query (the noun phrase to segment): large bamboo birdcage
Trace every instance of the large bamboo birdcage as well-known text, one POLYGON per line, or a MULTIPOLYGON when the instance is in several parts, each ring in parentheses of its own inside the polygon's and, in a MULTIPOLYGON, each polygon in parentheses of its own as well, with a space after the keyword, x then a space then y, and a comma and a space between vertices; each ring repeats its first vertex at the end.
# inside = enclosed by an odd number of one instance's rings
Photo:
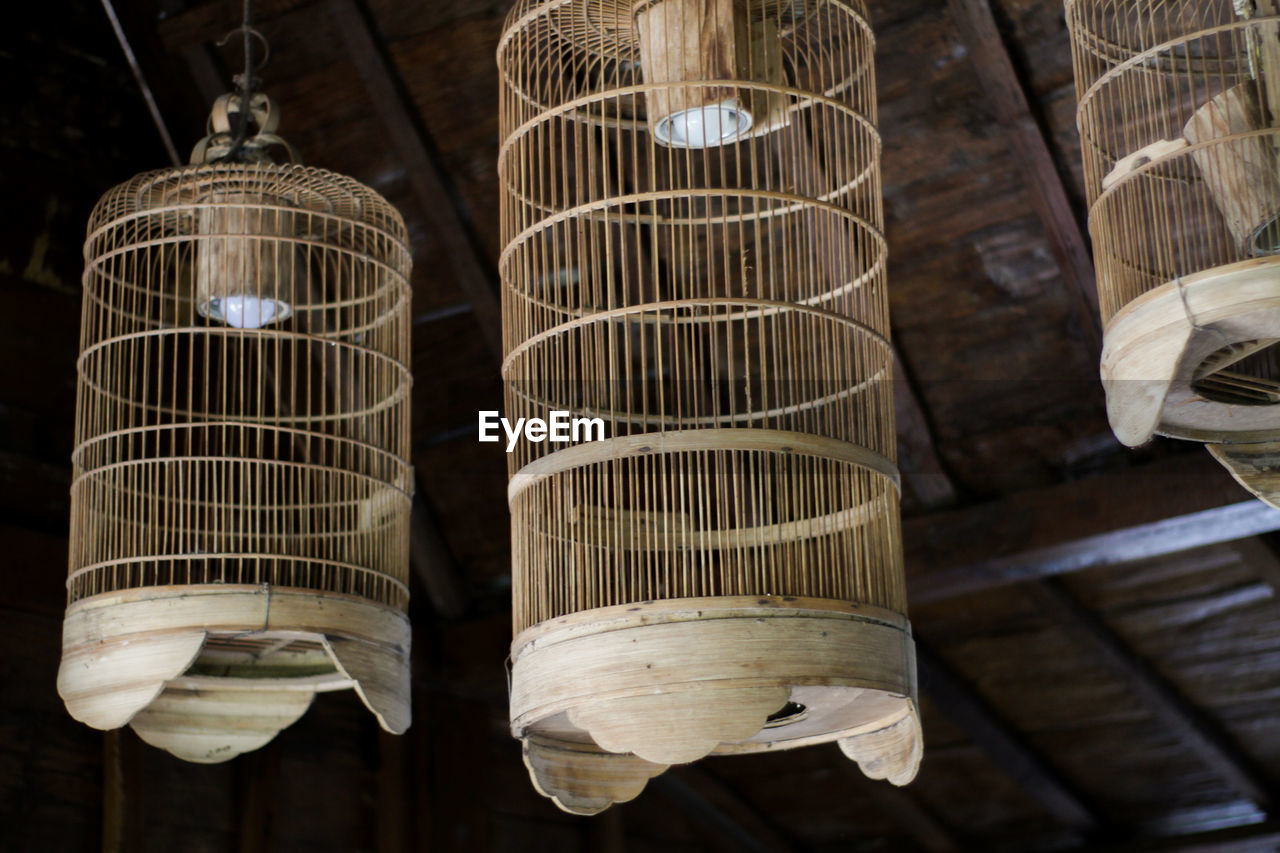
MULTIPOLYGON (((269 162, 266 148, 281 141, 266 131, 237 143, 231 131, 239 100, 228 95, 214 108, 214 135, 198 147, 191 166, 143 174, 107 192, 92 213, 86 244, 68 590, 59 690, 72 716, 103 730, 130 724, 144 740, 191 761, 220 761, 263 744, 305 712, 317 692, 354 687, 385 729, 399 733, 409 725, 408 525, 413 481, 409 462, 409 254, 404 222, 381 196, 352 179, 319 169, 269 162), (237 144, 246 157, 215 162, 237 144)), ((257 94, 252 102, 262 128, 273 129, 270 101, 257 94)))
POLYGON ((1074 50, 1084 168, 1105 332, 1102 368, 1112 426, 1123 443, 1136 446, 1159 434, 1204 442, 1247 488, 1280 507, 1272 471, 1280 467, 1280 358, 1274 344, 1280 340, 1280 5, 1273 0, 1066 0, 1067 18, 1074 50))
POLYGON ((511 12, 498 49, 500 77, 505 417, 548 420, 553 431, 515 444, 510 456, 515 639, 512 646, 511 720, 536 786, 567 810, 589 814, 634 796, 664 767, 708 754, 761 751, 835 740, 871 775, 901 784, 913 777, 920 755, 913 649, 905 608, 893 415, 872 35, 861 0, 521 0, 511 12))

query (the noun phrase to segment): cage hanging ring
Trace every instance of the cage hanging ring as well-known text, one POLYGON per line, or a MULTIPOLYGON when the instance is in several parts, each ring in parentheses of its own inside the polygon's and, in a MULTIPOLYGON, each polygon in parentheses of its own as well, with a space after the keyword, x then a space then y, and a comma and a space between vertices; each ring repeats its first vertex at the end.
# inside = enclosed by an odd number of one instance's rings
POLYGON ((225 47, 235 35, 247 32, 250 36, 256 37, 262 45, 263 53, 262 57, 251 70, 255 72, 261 71, 266 65, 270 58, 270 45, 265 35, 255 27, 242 25, 227 32, 220 41, 215 42, 216 47, 225 47))

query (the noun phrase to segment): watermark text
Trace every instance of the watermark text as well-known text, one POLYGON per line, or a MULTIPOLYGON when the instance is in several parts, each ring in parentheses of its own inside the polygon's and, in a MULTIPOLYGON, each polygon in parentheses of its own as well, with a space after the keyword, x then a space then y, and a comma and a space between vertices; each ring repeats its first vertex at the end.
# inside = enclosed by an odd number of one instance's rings
POLYGON ((577 443, 604 439, 605 433, 603 418, 574 417, 572 412, 561 410, 552 410, 548 419, 519 417, 514 424, 495 410, 481 410, 479 414, 479 442, 500 442, 504 432, 507 443, 506 452, 511 453, 520 438, 536 443, 547 441, 554 443, 577 443))

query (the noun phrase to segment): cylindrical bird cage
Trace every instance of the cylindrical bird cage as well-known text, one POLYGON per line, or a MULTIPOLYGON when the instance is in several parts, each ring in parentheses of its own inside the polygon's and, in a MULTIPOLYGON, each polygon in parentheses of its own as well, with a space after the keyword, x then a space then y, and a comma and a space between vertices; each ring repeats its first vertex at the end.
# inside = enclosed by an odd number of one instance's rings
MULTIPOLYGON (((413 480, 409 462, 409 253, 404 222, 382 197, 354 180, 320 169, 261 162, 261 137, 242 144, 259 162, 217 162, 144 174, 107 192, 91 215, 86 245, 67 611, 58 688, 72 716, 100 729, 131 725, 144 740, 191 761, 217 762, 262 745, 306 711, 316 692, 353 687, 389 732, 409 726, 408 528, 413 480)), ((223 102, 222 143, 230 136, 223 102)))
POLYGON ((514 617, 510 717, 536 786, 567 810, 588 814, 633 797, 665 766, 716 753, 765 751, 834 740, 871 775, 903 784, 914 776, 920 755, 913 646, 905 609, 893 414, 872 35, 861 0, 521 0, 510 14, 500 43, 502 208, 506 418, 535 426, 510 454, 514 617))
POLYGON ((1067 0, 1067 20, 1073 43, 1079 101, 1078 117, 1105 334, 1101 368, 1111 423, 1119 439, 1134 447, 1158 434, 1206 442, 1242 483, 1276 506, 1279 493, 1266 471, 1280 466, 1280 446, 1272 441, 1280 427, 1280 359, 1274 346, 1280 336, 1280 5, 1274 0, 1067 0))

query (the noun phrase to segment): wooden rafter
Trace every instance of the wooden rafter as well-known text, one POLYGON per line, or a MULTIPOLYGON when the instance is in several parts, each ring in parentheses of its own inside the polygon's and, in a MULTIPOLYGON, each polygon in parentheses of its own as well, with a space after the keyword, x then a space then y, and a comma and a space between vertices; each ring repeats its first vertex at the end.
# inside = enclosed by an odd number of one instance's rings
POLYGON ((956 853, 964 848, 948 827, 928 809, 921 804, 908 788, 901 788, 868 779, 853 763, 841 762, 842 772, 856 788, 859 796, 866 798, 903 830, 923 849, 929 853, 956 853))
POLYGON ((103 853, 123 853, 140 848, 142 824, 140 795, 142 776, 140 767, 141 757, 136 736, 130 731, 118 729, 104 732, 102 842, 103 853))
MULTIPOLYGON (((1122 846, 1101 848, 1103 853, 1182 853, 1258 853, 1275 850, 1280 843, 1280 821, 1270 820, 1264 822, 1243 826, 1212 830, 1171 838, 1146 842, 1129 843, 1122 846)), ((1095 852, 1100 848, 1090 847, 1095 852)))
POLYGON ((279 749, 269 744, 265 749, 250 752, 233 765, 234 790, 240 795, 237 810, 240 818, 238 850, 244 853, 267 853, 274 848, 273 837, 273 820, 278 789, 279 767, 279 749))
POLYGON ((1247 566, 1257 572, 1261 579, 1269 585, 1276 594, 1280 597, 1280 548, 1271 536, 1261 536, 1235 542, 1232 547, 1247 566))
POLYGON ((443 618, 455 619, 464 615, 468 608, 468 595, 455 560, 447 545, 432 511, 419 492, 414 498, 410 534, 410 556, 412 569, 422 583, 436 613, 443 618))
POLYGON ((665 772, 650 783, 681 808, 693 819, 712 828, 739 849, 753 853, 783 853, 796 850, 797 846, 761 817, 760 810, 743 801, 738 795, 709 773, 693 764, 665 772))
POLYGON ((445 169, 433 152, 420 125, 420 119, 367 16, 354 0, 327 0, 326 6, 338 29, 375 110, 385 126, 388 141, 396 148, 436 241, 446 247, 456 282, 471 305, 484 338, 495 360, 502 358, 502 349, 498 300, 493 283, 497 278, 487 267, 446 188, 445 169))
POLYGON ((915 498, 921 510, 935 510, 955 503, 957 495, 954 484, 945 470, 936 450, 934 438, 922 401, 908 378, 901 352, 895 344, 894 397, 895 420, 898 443, 899 459, 903 479, 915 498))
POLYGON ((1206 454, 1189 452, 1122 471, 1017 494, 1001 500, 905 520, 903 527, 906 551, 908 598, 917 606, 987 589, 1088 568, 1123 563, 1280 530, 1280 512, 1252 499, 1206 454))
POLYGON ((1026 587, 1040 608, 1074 639, 1090 650, 1092 659, 1104 665, 1123 680, 1142 703, 1163 725, 1217 774, 1264 811, 1271 811, 1275 804, 1275 785, 1253 758, 1243 751, 1219 725, 1185 698, 1148 663, 1133 652, 1098 615, 1081 604, 1059 580, 1050 579, 1026 587))
POLYGON ((964 731, 989 757, 1002 770, 1061 823, 1084 834, 1096 833, 1103 821, 1066 780, 1004 722, 961 676, 917 638, 917 660, 922 688, 955 724, 964 731))
POLYGON ((1071 306, 1081 330, 1093 353, 1101 352, 1101 333, 1095 275, 1089 248, 1046 139, 1032 111, 1023 87, 999 32, 988 0, 948 0, 948 8, 960 32, 989 103, 990 110, 1009 142, 1010 152, 1022 169, 1038 216, 1042 223, 1058 266, 1071 292, 1071 306))

